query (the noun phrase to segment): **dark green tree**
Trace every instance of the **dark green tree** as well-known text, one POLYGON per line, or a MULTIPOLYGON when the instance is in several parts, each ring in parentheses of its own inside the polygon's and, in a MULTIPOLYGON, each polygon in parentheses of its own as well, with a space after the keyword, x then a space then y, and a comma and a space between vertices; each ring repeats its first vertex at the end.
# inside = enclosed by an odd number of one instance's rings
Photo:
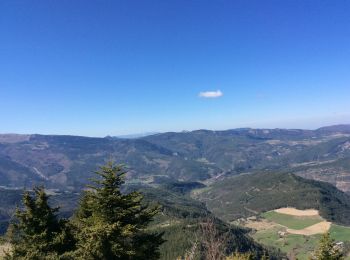
POLYGON ((75 242, 68 221, 57 217, 58 208, 51 208, 48 203, 49 196, 45 192, 44 187, 36 187, 34 190, 34 197, 27 191, 23 195, 24 210, 17 209, 15 215, 15 219, 10 228, 8 234, 12 248, 10 253, 5 258, 10 259, 68 259, 68 252, 74 250, 75 242))
POLYGON ((318 247, 311 258, 311 259, 320 260, 340 260, 344 259, 342 252, 342 250, 335 242, 330 236, 329 232, 328 232, 323 235, 321 239, 318 247))
POLYGON ((120 189, 124 181, 125 170, 122 165, 116 165, 111 162, 106 165, 101 167, 96 173, 99 177, 92 180, 94 185, 90 185, 82 198, 74 221, 78 231, 77 236, 79 240, 75 258, 86 259, 148 259, 150 260, 159 258, 159 247, 163 241, 162 234, 148 232, 147 227, 154 217, 159 211, 159 207, 155 207, 151 208, 142 204, 143 196, 138 192, 132 192, 127 194, 123 194, 120 189))

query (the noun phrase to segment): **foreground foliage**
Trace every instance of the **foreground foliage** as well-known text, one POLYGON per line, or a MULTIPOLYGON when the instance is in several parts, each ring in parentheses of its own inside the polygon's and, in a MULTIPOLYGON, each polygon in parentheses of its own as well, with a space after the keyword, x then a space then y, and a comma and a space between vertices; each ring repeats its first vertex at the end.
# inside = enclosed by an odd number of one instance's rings
POLYGON ((78 229, 77 233, 79 238, 76 255, 83 259, 155 259, 159 258, 159 252, 158 248, 162 243, 162 234, 154 233, 150 233, 145 230, 152 219, 159 211, 158 207, 149 208, 141 204, 143 197, 139 192, 133 192, 126 194, 122 194, 119 187, 124 183, 123 178, 125 172, 121 166, 110 163, 108 165, 101 167, 101 170, 95 173, 101 178, 93 180, 94 185, 89 186, 90 190, 86 191, 81 201, 80 206, 76 215, 75 223, 78 229))
POLYGON ((25 192, 23 196, 23 203, 26 209, 16 211, 16 215, 17 221, 10 226, 8 233, 12 247, 11 253, 6 256, 7 259, 55 259, 60 257, 64 258, 66 254, 74 249, 75 241, 69 223, 66 219, 58 219, 57 214, 58 208, 51 208, 48 204, 48 197, 45 192, 43 187, 38 187, 34 189, 34 196, 31 196, 29 192, 25 192))
POLYGON ((335 241, 331 238, 329 233, 327 231, 322 237, 320 241, 319 246, 316 250, 311 258, 313 260, 340 260, 344 259, 341 246, 340 245, 335 243, 335 241))
MULTIPOLYGON (((193 188, 199 187, 197 183, 178 182, 156 187, 148 187, 137 185, 122 185, 123 194, 128 194, 134 191, 140 191, 144 196, 143 203, 151 205, 161 204, 161 214, 157 214, 152 222, 147 226, 146 230, 158 233, 164 233, 163 238, 165 241, 159 248, 161 260, 175 259, 180 256, 184 256, 191 252, 195 248, 195 259, 199 259, 201 253, 204 249, 200 240, 201 236, 201 224, 207 220, 215 218, 206 208, 204 204, 194 200, 188 195, 193 188), (197 240, 197 246, 193 249, 193 245, 197 240)), ((219 229, 221 234, 225 234, 226 238, 224 247, 225 249, 224 255, 229 255, 233 252, 253 252, 257 259, 266 250, 247 236, 248 230, 237 226, 231 225, 215 219, 215 226, 219 229)), ((62 205, 59 213, 59 217, 72 216, 72 213, 66 214, 77 208, 76 200, 80 197, 79 194, 55 192, 50 195, 49 201, 51 205, 62 205)), ((79 224, 77 220, 80 210, 75 215, 70 223, 74 223, 74 234, 78 238, 79 224)), ((70 256, 75 259, 78 258, 75 249, 70 256)), ((271 256, 271 250, 268 250, 271 256)), ((17 191, 19 195, 21 191, 17 191)), ((19 204, 18 200, 15 204, 19 204)), ((64 257, 68 257, 66 253, 64 257)), ((81 199, 80 204, 83 204, 81 199)))
POLYGON ((119 187, 124 183, 123 178, 125 172, 121 166, 110 163, 96 172, 99 178, 93 180, 94 184, 90 186, 83 196, 75 218, 71 221, 57 217, 58 208, 51 208, 48 203, 48 198, 43 187, 34 189, 34 197, 29 192, 25 192, 23 196, 24 210, 16 210, 16 219, 7 232, 13 249, 7 254, 6 259, 88 259, 159 259, 159 247, 163 241, 161 233, 148 233, 146 228, 153 218, 159 211, 158 207, 149 208, 141 203, 143 198, 137 191, 122 195, 119 187))

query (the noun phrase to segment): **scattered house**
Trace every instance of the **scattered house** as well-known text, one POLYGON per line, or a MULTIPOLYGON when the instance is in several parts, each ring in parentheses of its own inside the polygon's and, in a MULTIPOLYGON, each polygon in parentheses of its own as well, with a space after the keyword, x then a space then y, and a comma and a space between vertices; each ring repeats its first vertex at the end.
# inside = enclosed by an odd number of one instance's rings
POLYGON ((278 231, 278 234, 280 238, 284 238, 282 237, 286 236, 287 232, 285 231, 278 231))
POLYGON ((336 242, 334 246, 334 249, 338 250, 343 251, 344 247, 344 242, 340 241, 338 242, 336 242))

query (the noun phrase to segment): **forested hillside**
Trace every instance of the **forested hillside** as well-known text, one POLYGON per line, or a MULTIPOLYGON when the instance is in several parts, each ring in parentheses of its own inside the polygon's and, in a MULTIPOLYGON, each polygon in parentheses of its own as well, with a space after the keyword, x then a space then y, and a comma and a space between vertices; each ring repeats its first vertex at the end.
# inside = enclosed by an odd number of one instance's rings
MULTIPOLYGON (((132 185, 124 188, 124 192, 141 191, 144 196, 145 203, 151 206, 160 205, 162 210, 155 218, 149 227, 149 230, 164 233, 165 242, 160 246, 161 259, 175 259, 176 257, 183 256, 193 247, 194 243, 198 243, 200 236, 200 223, 205 222, 209 219, 216 219, 217 228, 227 237, 225 241, 226 247, 225 252, 229 254, 236 251, 245 252, 251 251, 257 256, 261 255, 268 251, 272 258, 277 257, 280 253, 272 248, 264 248, 252 240, 247 234, 249 230, 237 226, 233 226, 219 220, 208 210, 204 204, 193 199, 188 195, 193 188, 204 187, 197 183, 178 183, 170 183, 157 187, 146 187, 138 185, 132 185)), ((23 205, 21 201, 23 190, 6 190, 2 189, 0 193, 1 207, 2 234, 6 231, 9 222, 13 217, 15 206, 22 208, 23 205)), ((60 217, 71 217, 78 206, 78 202, 82 194, 75 192, 49 192, 50 196, 50 205, 60 207, 60 217)))
POLYGON ((57 188, 71 190, 79 189, 84 186, 96 167, 103 164, 109 159, 125 163, 129 168, 128 182, 137 183, 161 183, 169 181, 212 181, 218 178, 249 172, 267 170, 293 172, 305 177, 330 182, 344 191, 350 191, 350 141, 349 126, 342 126, 325 127, 315 131, 307 130, 267 129, 238 129, 223 131, 200 130, 191 132, 169 133, 157 134, 137 139, 122 139, 109 137, 103 138, 93 138, 74 136, 16 135, 0 135, 0 177, 1 185, 11 187, 29 187, 40 182, 50 188, 57 188))
POLYGON ((312 208, 318 209, 325 219, 339 224, 350 225, 350 196, 336 188, 349 191, 350 161, 350 136, 343 125, 338 132, 338 127, 333 127, 314 131, 270 129, 240 129, 224 131, 215 131, 201 130, 190 132, 157 134, 136 139, 102 138, 93 138, 73 136, 17 135, 0 135, 0 176, 1 180, 0 199, 0 223, 1 233, 5 232, 16 206, 21 206, 20 200, 24 189, 28 190, 35 185, 45 185, 50 196, 50 206, 61 206, 60 217, 71 217, 76 208, 83 189, 98 166, 110 160, 124 163, 127 170, 126 185, 122 187, 123 192, 140 191, 145 195, 145 203, 152 205, 161 204, 161 211, 149 225, 149 230, 163 233, 165 241, 160 247, 161 259, 172 259, 184 255, 194 248, 201 231, 201 223, 205 223, 208 219, 215 219, 215 227, 226 236, 225 251, 226 256, 237 250, 241 252, 255 252, 255 256, 259 257, 268 251, 272 259, 282 254, 272 248, 264 248, 252 240, 249 235, 250 230, 229 224, 229 222, 278 208, 289 206, 305 209, 312 208), (328 183, 305 179, 299 176, 322 180, 328 183))
POLYGON ((294 207, 300 209, 317 209, 323 218, 333 222, 345 225, 350 225, 350 196, 345 193, 340 191, 333 186, 327 183, 312 180, 308 180, 288 173, 260 173, 256 174, 246 174, 234 177, 228 178, 223 181, 219 181, 208 187, 197 190, 192 195, 201 201, 205 202, 209 210, 219 217, 227 221, 232 221, 239 218, 257 215, 263 212, 283 207, 294 207))

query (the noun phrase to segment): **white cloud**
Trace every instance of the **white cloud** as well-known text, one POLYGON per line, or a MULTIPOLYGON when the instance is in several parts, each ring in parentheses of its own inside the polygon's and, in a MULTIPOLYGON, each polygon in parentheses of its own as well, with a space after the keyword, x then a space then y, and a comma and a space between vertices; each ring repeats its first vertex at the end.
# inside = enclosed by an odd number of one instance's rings
POLYGON ((199 97, 208 98, 218 98, 224 95, 223 94, 220 90, 216 90, 218 91, 209 91, 201 92, 199 93, 199 97))

